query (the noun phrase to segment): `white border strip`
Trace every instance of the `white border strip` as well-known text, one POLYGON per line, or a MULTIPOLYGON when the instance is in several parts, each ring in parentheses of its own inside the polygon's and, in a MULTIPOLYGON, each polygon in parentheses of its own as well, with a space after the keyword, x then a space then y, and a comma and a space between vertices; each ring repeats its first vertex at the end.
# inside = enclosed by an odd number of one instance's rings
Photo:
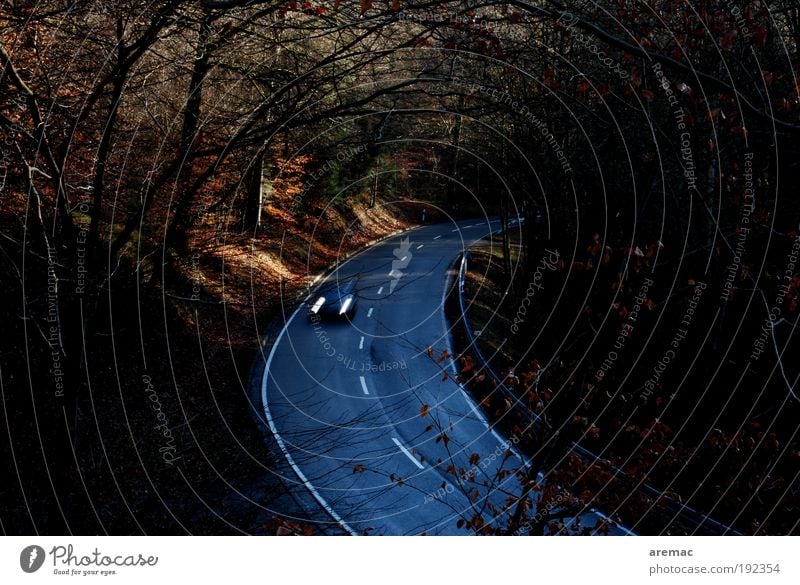
POLYGON ((407 457, 420 469, 424 469, 424 465, 419 462, 409 451, 397 438, 393 437, 392 440, 407 457))
POLYGON ((262 380, 262 406, 270 429, 287 461, 301 481, 317 501, 339 524, 345 530, 352 536, 358 535, 345 521, 327 502, 314 487, 294 461, 276 427, 268 406, 267 389, 267 381, 272 360, 284 334, 303 305, 300 305, 295 311, 282 329, 272 346, 269 356, 265 365, 262 380))
MULTIPOLYGON (((296 316, 303 307, 305 303, 300 303, 291 316, 285 323, 273 344, 264 367, 264 372, 262 376, 262 407, 269 427, 287 461, 303 484, 317 501, 345 531, 354 536, 358 535, 327 502, 310 482, 296 464, 287 449, 284 442, 277 429, 268 406, 267 389, 267 381, 271 364, 276 350, 284 334, 296 316)), ((360 250, 345 258, 344 262, 335 264, 326 272, 317 276, 311 286, 331 274, 335 269, 339 269, 351 260, 380 243, 402 234, 417 230, 420 226, 416 226, 406 230, 402 230, 378 239, 369 243, 360 250)), ((313 291, 306 298, 310 298, 313 291)), ((319 289, 318 284, 314 290, 319 289)))

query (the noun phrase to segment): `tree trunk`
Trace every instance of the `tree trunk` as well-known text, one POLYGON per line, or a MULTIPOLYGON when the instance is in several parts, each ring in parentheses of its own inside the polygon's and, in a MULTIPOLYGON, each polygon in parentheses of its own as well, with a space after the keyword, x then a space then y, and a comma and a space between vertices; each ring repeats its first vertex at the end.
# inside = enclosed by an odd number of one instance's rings
POLYGON ((261 216, 263 204, 263 170, 264 162, 262 153, 259 153, 253 163, 248 170, 245 179, 246 194, 244 211, 242 222, 243 231, 249 231, 254 232, 260 228, 261 224, 261 216))
POLYGON ((102 211, 102 202, 104 193, 106 165, 111 152, 113 131, 115 125, 127 73, 124 63, 125 63, 127 50, 123 41, 124 31, 122 19, 117 19, 117 63, 118 69, 113 81, 113 87, 106 120, 98 151, 92 188, 92 195, 93 199, 90 223, 87 241, 88 263, 94 269, 98 261, 98 252, 99 227, 102 211))
POLYGON ((452 142, 454 149, 450 174, 450 178, 448 192, 448 197, 451 201, 455 196, 458 190, 456 182, 458 178, 458 172, 460 160, 460 150, 462 127, 462 117, 461 112, 463 111, 465 99, 463 95, 459 97, 455 124, 452 133, 452 142))
MULTIPOLYGON (((204 80, 209 70, 209 55, 212 49, 209 42, 211 31, 211 17, 207 16, 200 24, 195 59, 188 91, 186 106, 184 112, 179 155, 186 156, 191 150, 198 133, 204 80)), ((185 247, 186 231, 192 222, 188 216, 191 208, 196 190, 188 188, 191 177, 191 165, 183 164, 180 173, 183 180, 178 180, 182 187, 175 213, 167 231, 165 242, 168 247, 185 247)))

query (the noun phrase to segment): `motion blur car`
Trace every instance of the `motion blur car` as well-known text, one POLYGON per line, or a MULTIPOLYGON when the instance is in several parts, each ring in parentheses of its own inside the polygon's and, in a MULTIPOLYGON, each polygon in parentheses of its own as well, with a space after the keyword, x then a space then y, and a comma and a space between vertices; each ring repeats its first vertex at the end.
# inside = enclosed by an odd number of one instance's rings
POLYGON ((353 291, 356 283, 352 280, 345 283, 337 283, 333 285, 308 301, 308 312, 309 318, 316 319, 348 319, 353 317, 355 313, 356 303, 356 298, 353 291))

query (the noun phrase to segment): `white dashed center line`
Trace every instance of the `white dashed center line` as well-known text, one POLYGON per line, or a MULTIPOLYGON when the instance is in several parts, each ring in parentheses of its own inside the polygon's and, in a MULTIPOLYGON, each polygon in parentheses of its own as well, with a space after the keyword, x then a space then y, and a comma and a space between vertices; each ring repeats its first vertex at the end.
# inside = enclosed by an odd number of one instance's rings
POLYGON ((371 317, 373 312, 373 308, 371 307, 368 311, 367 317, 371 317))
POLYGON ((370 393, 369 392, 366 385, 365 379, 363 376, 359 376, 361 386, 364 393, 364 394, 368 395, 370 393))
POLYGON ((378 295, 382 294, 383 288, 383 286, 382 286, 378 289, 377 293, 378 295))
POLYGON ((436 240, 440 238, 441 236, 442 235, 438 235, 434 237, 433 240, 436 240))
POLYGON ((364 340, 364 336, 361 336, 359 344, 359 349, 363 349, 364 340))
POLYGON ((459 228, 457 228, 450 231, 452 232, 450 233, 455 232, 459 231, 459 228))
POLYGON ((392 440, 407 457, 420 469, 424 469, 424 467, 408 450, 398 439, 393 437, 392 440))
POLYGON ((416 249, 418 250, 422 248, 424 245, 425 244, 420 244, 416 249))

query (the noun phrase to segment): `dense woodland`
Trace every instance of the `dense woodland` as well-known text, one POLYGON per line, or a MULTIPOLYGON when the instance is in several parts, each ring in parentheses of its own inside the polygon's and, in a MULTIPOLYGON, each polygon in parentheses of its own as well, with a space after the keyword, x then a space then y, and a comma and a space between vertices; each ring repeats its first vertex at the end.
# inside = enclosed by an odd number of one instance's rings
POLYGON ((427 1, 62 1, 0 2, 0 253, 0 391, 3 403, 0 526, 7 533, 235 533, 303 530, 281 519, 283 494, 263 470, 271 466, 245 387, 260 335, 294 297, 342 251, 418 221, 423 207, 430 222, 485 214, 526 221, 502 239, 491 280, 509 293, 497 322, 510 324, 546 250, 559 250, 560 260, 537 303, 548 308, 521 321, 507 351, 490 359, 519 400, 508 400, 466 351, 460 363, 489 411, 514 431, 520 405, 564 430, 556 440, 539 429, 516 429, 546 468, 519 473, 522 489, 504 524, 487 528, 479 516, 465 519, 465 531, 506 533, 533 532, 591 505, 608 508, 636 530, 658 533, 672 524, 636 486, 642 481, 743 533, 796 534, 800 517, 797 362, 798 264, 800 149, 800 8, 795 1, 615 0, 611 2, 427 1), (669 368, 652 376, 692 302, 693 314, 669 368), (154 391, 174 437, 155 434, 148 398, 154 391), (612 465, 630 474, 624 489, 607 488, 612 465), (600 464, 566 453, 572 440, 599 456, 600 464), (553 512, 530 520, 531 497, 553 512), (541 470, 553 478, 543 493, 535 475, 541 470), (622 330, 626 340, 608 363, 622 330), (243 492, 263 505, 242 504, 243 492), (565 499, 560 482, 576 486, 565 499))

